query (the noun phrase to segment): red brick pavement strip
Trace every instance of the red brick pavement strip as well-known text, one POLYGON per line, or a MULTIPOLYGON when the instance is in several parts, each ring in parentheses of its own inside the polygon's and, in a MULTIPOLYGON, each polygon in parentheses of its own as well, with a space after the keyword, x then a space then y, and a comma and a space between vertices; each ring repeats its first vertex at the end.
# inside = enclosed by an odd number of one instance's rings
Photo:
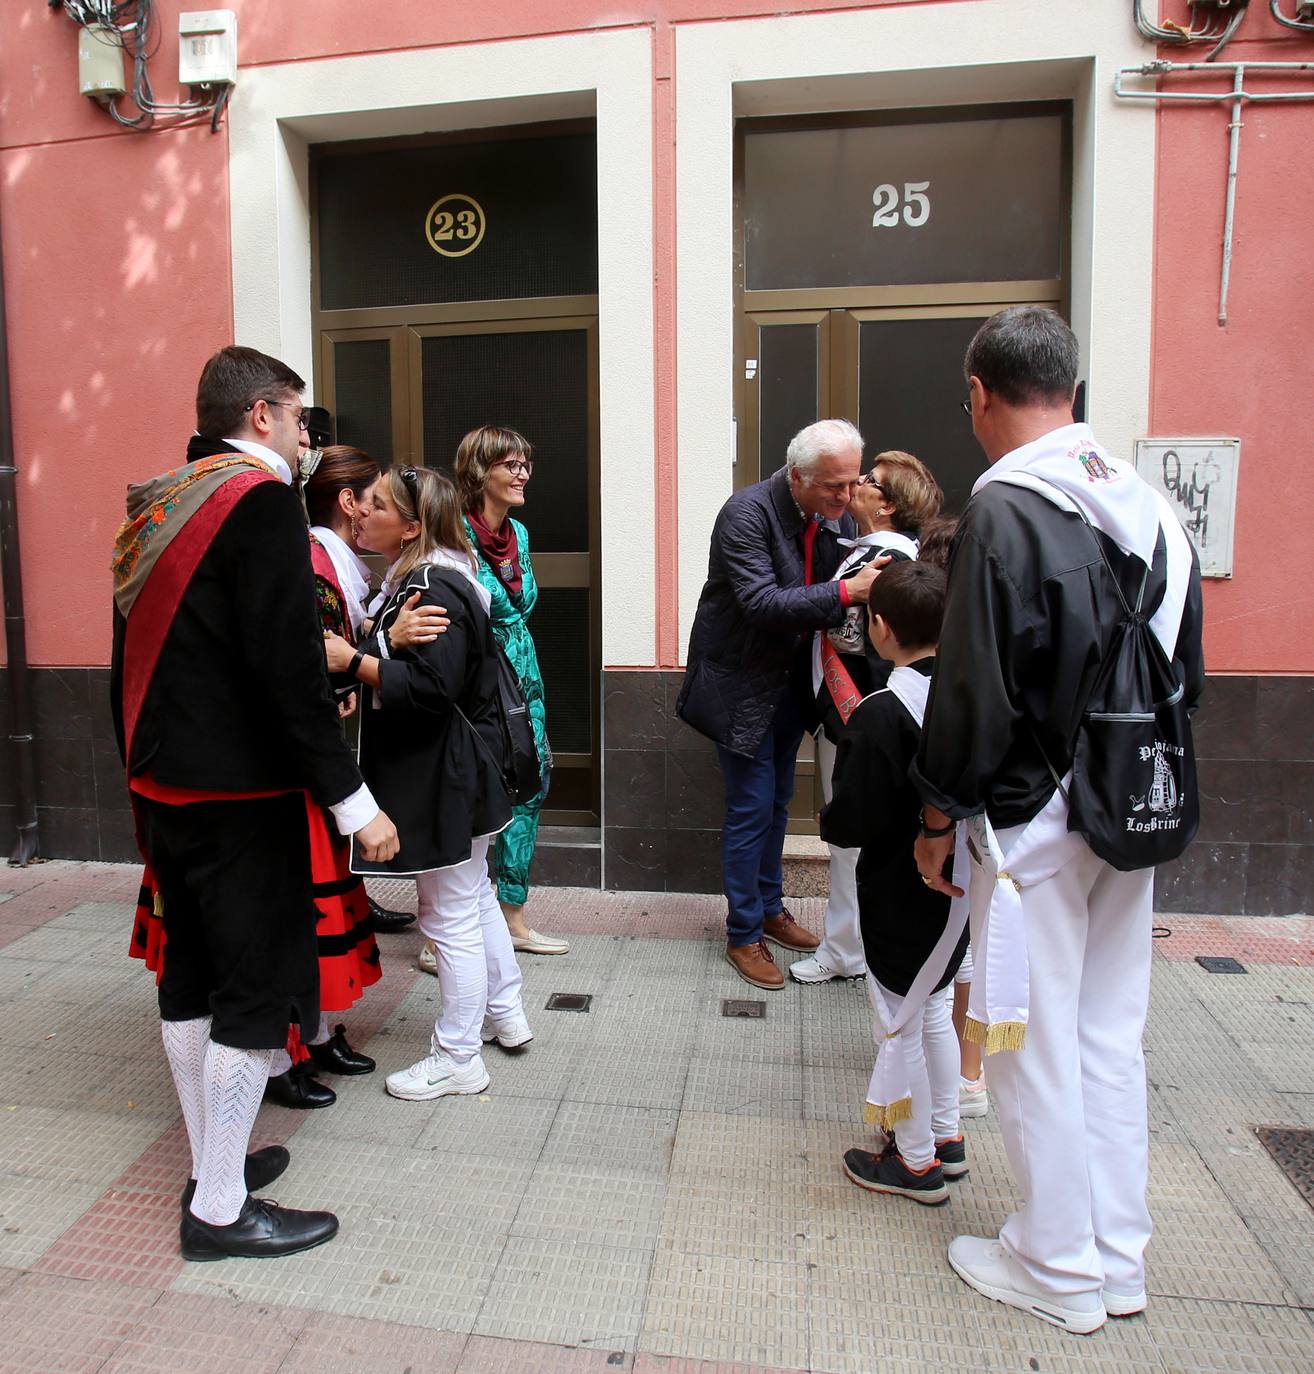
MULTIPOLYGON (((169 1287, 185 1265, 178 1251, 179 1196, 190 1170, 190 1150, 180 1121, 151 1144, 88 1210, 46 1250, 32 1270, 77 1279, 101 1279, 158 1291, 169 1287)), ((418 975, 408 959, 412 942, 404 935, 383 938, 383 979, 368 990, 356 1009, 346 1015, 354 1043, 365 1044, 390 1017, 418 975)), ((263 1107, 252 1138, 253 1148, 272 1143, 286 1143, 305 1120, 305 1112, 274 1106, 263 1107)))
MULTIPOLYGON (((164 1292, 106 1280, 82 1280, 43 1274, 20 1274, 7 1288, 0 1284, 0 1374, 246 1374, 359 1374, 373 1370, 406 1370, 413 1374, 607 1374, 610 1370, 638 1374, 769 1374, 764 1367, 471 1336, 415 1326, 241 1301, 225 1297, 164 1292)), ((798 1374, 802 1371, 774 1370, 770 1374, 798 1374)))
POLYGON ((1171 935, 1154 940, 1154 952, 1159 957, 1170 960, 1191 960, 1200 955, 1229 955, 1245 963, 1307 966, 1314 965, 1314 918, 1307 916, 1275 917, 1219 917, 1160 914, 1155 919, 1156 926, 1169 929, 1171 935))

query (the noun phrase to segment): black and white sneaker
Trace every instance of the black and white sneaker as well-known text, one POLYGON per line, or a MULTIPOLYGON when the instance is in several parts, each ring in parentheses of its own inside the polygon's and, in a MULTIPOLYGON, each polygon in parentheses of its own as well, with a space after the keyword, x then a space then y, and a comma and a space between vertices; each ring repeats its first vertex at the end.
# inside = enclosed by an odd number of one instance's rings
POLYGON ((940 1205, 948 1200, 949 1193, 940 1164, 936 1162, 920 1174, 910 1168, 892 1146, 879 1156, 857 1148, 848 1150, 843 1157, 843 1170, 850 1180, 866 1190, 907 1197, 923 1205, 940 1205))
POLYGON ((936 1159, 946 1180, 956 1180, 966 1175, 970 1171, 966 1159, 964 1135, 960 1134, 954 1137, 936 1141, 935 1146, 936 1159))

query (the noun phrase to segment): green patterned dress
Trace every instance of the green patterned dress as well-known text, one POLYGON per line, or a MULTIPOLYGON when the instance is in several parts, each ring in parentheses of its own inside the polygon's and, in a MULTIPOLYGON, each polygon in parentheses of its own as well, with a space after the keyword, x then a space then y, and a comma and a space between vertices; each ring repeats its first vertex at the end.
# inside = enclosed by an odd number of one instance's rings
MULTIPOLYGON (((523 906, 528 898, 530 869, 536 844, 540 811, 548 789, 552 759, 546 732, 546 712, 542 679, 533 640, 527 623, 537 601, 538 589, 530 559, 528 534, 522 524, 508 516, 516 535, 523 584, 519 594, 512 594, 483 559, 479 558, 478 579, 491 595, 490 615, 495 637, 507 655, 526 696, 543 775, 543 787, 538 797, 528 803, 514 806, 511 824, 496 837, 495 868, 499 901, 509 905, 523 906)), ((466 532, 473 548, 479 549, 474 531, 466 521, 466 532)))

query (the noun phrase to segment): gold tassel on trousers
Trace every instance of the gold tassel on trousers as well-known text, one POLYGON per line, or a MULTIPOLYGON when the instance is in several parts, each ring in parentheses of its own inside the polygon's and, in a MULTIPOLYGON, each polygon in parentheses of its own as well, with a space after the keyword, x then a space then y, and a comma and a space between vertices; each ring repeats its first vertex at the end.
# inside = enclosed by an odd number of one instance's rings
POLYGON ((887 1105, 879 1105, 868 1102, 864 1104, 864 1121, 868 1124, 874 1125, 889 1133, 898 1123, 912 1119, 912 1100, 910 1095, 887 1105))
POLYGON ((1005 1021, 993 1023, 987 1026, 969 1015, 964 1022, 963 1040, 982 1047, 986 1055, 1020 1050, 1024 1044, 1027 1023, 1019 1021, 1005 1021))

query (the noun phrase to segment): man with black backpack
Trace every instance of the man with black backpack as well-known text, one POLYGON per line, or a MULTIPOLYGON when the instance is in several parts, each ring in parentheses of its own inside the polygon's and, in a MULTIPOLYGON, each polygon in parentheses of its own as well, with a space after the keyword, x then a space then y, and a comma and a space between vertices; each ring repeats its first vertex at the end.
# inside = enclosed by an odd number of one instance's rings
POLYGON ((1180 854, 1195 832, 1197 803, 1189 718, 1203 686, 1201 581, 1194 553, 1167 503, 1071 418, 1079 349, 1069 326, 1052 310, 1019 305, 991 317, 976 334, 964 359, 973 431, 991 466, 977 483, 952 545, 944 626, 920 751, 910 774, 925 804, 916 857, 924 883, 955 892, 943 875, 957 821, 966 823, 971 884, 971 933, 975 964, 967 1033, 982 1043, 1005 1144, 1025 1204, 1004 1223, 997 1240, 960 1236, 948 1248, 952 1268, 981 1293, 1080 1334, 1145 1309, 1144 1252, 1151 1230, 1146 1201, 1148 1134, 1142 1035, 1149 999, 1153 864, 1180 854))

